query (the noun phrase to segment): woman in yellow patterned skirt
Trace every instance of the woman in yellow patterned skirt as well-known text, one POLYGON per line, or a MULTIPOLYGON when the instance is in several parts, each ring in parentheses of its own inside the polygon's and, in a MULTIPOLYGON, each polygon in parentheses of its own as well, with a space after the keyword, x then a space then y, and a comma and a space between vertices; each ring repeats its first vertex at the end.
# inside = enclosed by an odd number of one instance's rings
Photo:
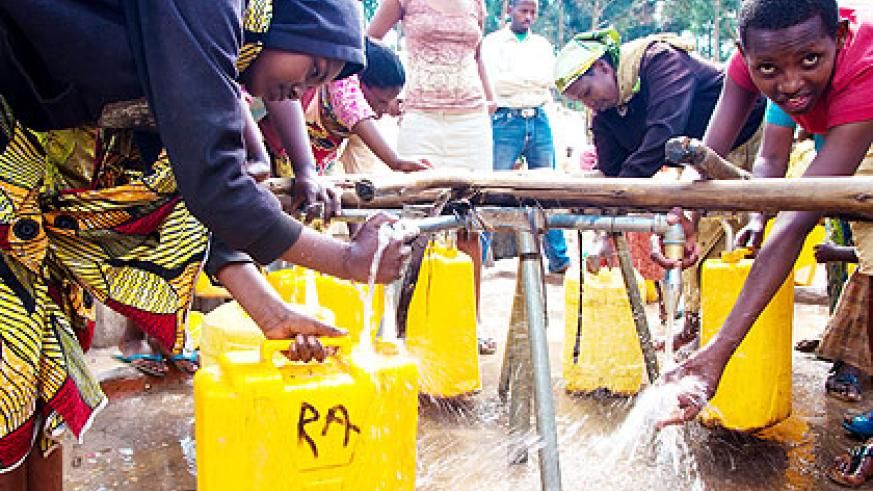
MULTIPOLYGON (((62 489, 59 440, 65 429, 80 438, 107 400, 86 367, 80 342, 86 342, 89 309, 92 298, 131 318, 169 353, 178 354, 184 345, 184 324, 194 281, 205 257, 210 229, 225 249, 244 251, 262 263, 281 258, 346 278, 365 279, 375 247, 375 227, 386 219, 375 220, 358 239, 346 245, 307 230, 283 213, 277 201, 241 171, 245 160, 236 63, 255 94, 270 98, 296 97, 305 89, 360 70, 363 63, 363 39, 357 10, 352 0, 285 1, 251 0, 244 20, 238 0, 118 2, 34 1, 0 0, 0 320, 0 489, 62 489), (146 97, 148 110, 137 112, 129 101, 146 97)), ((249 295, 245 305, 270 338, 298 335, 308 359, 321 348, 313 334, 337 334, 335 330, 294 317, 269 302, 249 295)), ((405 251, 400 240, 391 242, 376 279, 383 282, 396 278, 405 251)), ((240 271, 245 285, 252 266, 231 261, 227 271, 240 271)))

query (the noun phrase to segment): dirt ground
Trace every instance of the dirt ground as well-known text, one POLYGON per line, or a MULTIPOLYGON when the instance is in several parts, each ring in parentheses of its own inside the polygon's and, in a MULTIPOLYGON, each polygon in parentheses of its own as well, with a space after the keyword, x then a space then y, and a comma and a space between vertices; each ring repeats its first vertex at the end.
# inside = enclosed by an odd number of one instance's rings
MULTIPOLYGON (((811 355, 794 352, 793 416, 764 435, 752 436, 709 430, 693 422, 683 433, 693 461, 678 469, 658 462, 658 458, 608 461, 598 449, 620 425, 635 399, 567 395, 562 384, 560 358, 563 339, 563 291, 560 277, 550 276, 547 281, 551 369, 557 414, 563 489, 621 489, 806 490, 837 489, 823 473, 834 456, 853 443, 839 427, 840 416, 848 410, 860 411, 873 405, 867 392, 863 402, 851 405, 824 397, 823 386, 829 365, 811 355)), ((161 381, 142 377, 110 360, 111 350, 98 350, 88 355, 92 368, 103 380, 111 401, 80 445, 69 441, 65 446, 66 490, 195 490, 194 428, 191 381, 175 374, 161 381)), ((498 354, 481 358, 483 389, 465 405, 448 407, 423 401, 419 414, 417 490, 507 489, 540 489, 535 447, 527 464, 509 466, 506 462, 507 411, 495 392, 514 287, 516 261, 503 259, 483 273, 482 331, 499 341, 498 354)), ((817 336, 823 330, 827 317, 826 306, 796 304, 794 340, 817 336)), ((655 326, 656 312, 649 306, 650 323, 655 326)))

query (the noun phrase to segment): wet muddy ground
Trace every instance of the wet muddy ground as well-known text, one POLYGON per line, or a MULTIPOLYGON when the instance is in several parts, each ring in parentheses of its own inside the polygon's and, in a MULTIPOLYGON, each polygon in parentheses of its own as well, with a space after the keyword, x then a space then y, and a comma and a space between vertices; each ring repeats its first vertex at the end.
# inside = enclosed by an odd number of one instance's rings
MULTIPOLYGON (((559 277, 548 278, 549 334, 552 376, 557 412, 563 489, 629 489, 798 490, 843 489, 831 484, 824 473, 832 458, 853 443, 838 426, 842 414, 848 410, 860 411, 873 405, 868 395, 860 404, 846 404, 824 397, 823 386, 829 364, 802 353, 794 352, 794 415, 787 421, 756 437, 709 430, 695 423, 682 430, 684 441, 689 443, 690 457, 678 467, 660 462, 654 451, 632 460, 604 457, 603 449, 610 445, 610 436, 623 421, 634 399, 569 395, 564 392, 560 375, 560 357, 563 333, 563 294, 559 277)), ((87 434, 84 444, 65 444, 66 490, 192 490, 196 488, 193 431, 193 405, 190 381, 175 377, 153 386, 148 379, 117 380, 107 351, 89 354, 94 369, 107 379, 114 397, 87 434)), ((527 490, 540 489, 535 447, 527 464, 507 466, 507 411, 496 395, 496 385, 514 285, 515 262, 505 259, 485 271, 483 289, 483 331, 501 342, 497 355, 482 358, 483 390, 465 405, 444 405, 422 401, 419 426, 417 489, 431 491, 477 489, 500 490, 527 490)), ((795 340, 816 336, 822 331, 828 315, 824 306, 797 304, 795 311, 795 340)), ((650 309, 650 320, 657 318, 650 309)))

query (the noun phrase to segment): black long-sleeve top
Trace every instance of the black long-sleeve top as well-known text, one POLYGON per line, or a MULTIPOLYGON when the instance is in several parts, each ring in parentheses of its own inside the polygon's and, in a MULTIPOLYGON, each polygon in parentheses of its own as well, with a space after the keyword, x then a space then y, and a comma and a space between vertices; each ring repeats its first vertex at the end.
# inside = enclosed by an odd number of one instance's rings
POLYGON ((105 104, 146 97, 156 119, 162 141, 170 156, 178 187, 189 210, 219 238, 234 249, 245 251, 264 264, 277 258, 298 239, 302 225, 283 213, 277 201, 241 170, 245 155, 242 137, 242 119, 235 61, 242 43, 241 17, 244 0, 0 0, 0 91, 23 122, 37 130, 60 129, 96 122, 105 104))
MULTIPOLYGON (((664 164, 665 144, 670 138, 683 135, 699 138, 703 136, 722 88, 724 72, 713 64, 664 43, 659 42, 650 45, 640 64, 640 91, 631 99, 623 116, 614 108, 598 113, 591 123, 598 160, 597 167, 607 176, 630 177, 652 177, 664 164)), ((732 148, 742 145, 750 138, 761 124, 765 108, 764 99, 760 97, 732 148)))

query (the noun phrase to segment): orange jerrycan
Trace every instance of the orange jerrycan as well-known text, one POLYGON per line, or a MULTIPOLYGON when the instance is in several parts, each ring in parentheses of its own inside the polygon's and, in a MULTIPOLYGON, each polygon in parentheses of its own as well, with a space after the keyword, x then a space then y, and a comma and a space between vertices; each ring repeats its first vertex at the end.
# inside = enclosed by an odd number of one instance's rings
MULTIPOLYGON (((201 365, 206 366, 215 365, 222 354, 232 351, 257 349, 265 340, 262 330, 249 317, 237 302, 231 301, 220 306, 203 316, 200 337, 200 349, 201 365)), ((301 311, 308 312, 320 321, 333 325, 334 321, 333 313, 327 309, 317 307, 314 311, 304 306, 300 306, 301 311)))
MULTIPOLYGON (((789 276, 754 324, 726 366, 716 393, 709 406, 702 411, 700 417, 704 424, 740 431, 750 431, 770 426, 787 418, 791 414, 792 392, 792 349, 791 344, 793 313, 793 277, 789 276)), ((734 305, 753 263, 752 259, 742 259, 748 251, 740 250, 722 253, 722 258, 708 260, 703 264, 701 282, 701 308, 702 312, 701 343, 705 344, 718 332, 734 305)))
POLYGON ((432 396, 448 398, 473 393, 481 388, 481 381, 479 372, 476 312, 472 260, 465 254, 452 247, 430 242, 422 262, 418 281, 408 309, 406 343, 409 353, 418 360, 421 377, 421 392, 432 396))
POLYGON ((292 341, 265 341, 259 349, 229 352, 222 355, 216 365, 201 368, 194 377, 195 427, 198 489, 202 491, 363 490, 411 490, 415 487, 417 414, 417 369, 414 361, 399 352, 396 345, 376 344, 375 352, 349 351, 350 338, 322 339, 325 345, 338 347, 338 353, 322 363, 291 362, 277 352, 288 348, 292 341))
MULTIPOLYGON (((582 301, 582 321, 578 323, 579 288, 578 269, 574 267, 564 277, 565 304, 565 332, 562 362, 567 392, 591 392, 602 388, 619 395, 631 395, 640 391, 646 370, 623 277, 619 268, 601 269, 598 274, 585 273, 582 301)), ((645 282, 637 275, 637 284, 642 296, 645 291, 645 282)))

